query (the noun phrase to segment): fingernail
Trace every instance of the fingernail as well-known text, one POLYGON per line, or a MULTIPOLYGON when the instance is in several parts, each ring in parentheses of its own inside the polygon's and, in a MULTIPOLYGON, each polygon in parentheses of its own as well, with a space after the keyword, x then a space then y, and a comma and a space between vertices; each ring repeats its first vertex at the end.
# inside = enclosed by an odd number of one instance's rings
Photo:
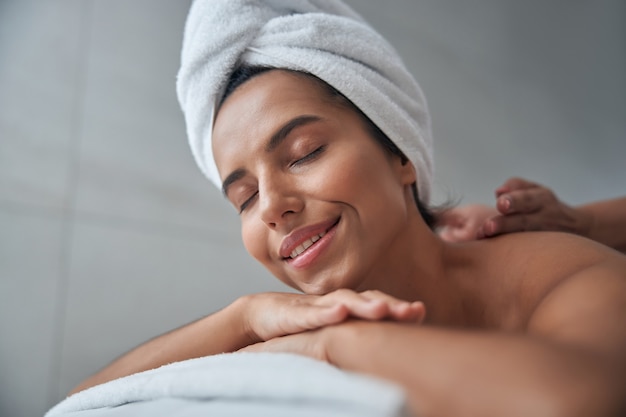
POLYGON ((407 303, 405 304, 398 304, 391 306, 391 310, 392 310, 396 313, 402 313, 406 310, 405 309, 409 308, 409 304, 407 303))
POLYGON ((487 220, 485 223, 485 224, 482 229, 483 232, 485 236, 491 236, 496 230, 496 226, 491 220, 487 220))
POLYGON ((502 197, 501 200, 501 204, 505 211, 507 211, 510 209, 511 205, 511 201, 509 197, 502 197))
POLYGON ((411 303, 407 301, 401 301, 397 303, 392 305, 392 308, 403 308, 411 306, 411 303))

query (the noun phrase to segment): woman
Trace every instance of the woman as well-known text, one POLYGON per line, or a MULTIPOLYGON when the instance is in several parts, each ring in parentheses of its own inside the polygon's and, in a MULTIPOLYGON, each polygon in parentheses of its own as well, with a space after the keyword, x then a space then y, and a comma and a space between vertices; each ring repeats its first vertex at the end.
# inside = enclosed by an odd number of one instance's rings
MULTIPOLYGON (((180 82, 190 81, 190 87, 179 89, 194 153, 206 173, 220 186, 241 217, 242 235, 247 250, 280 280, 306 294, 260 294, 243 297, 221 311, 155 339, 130 352, 82 384, 76 390, 174 361, 235 350, 291 352, 311 356, 343 368, 391 380, 405 388, 411 406, 417 415, 545 415, 584 416, 619 415, 624 409, 626 378, 626 259, 612 250, 579 237, 553 233, 511 234, 488 240, 457 244, 445 243, 432 232, 432 218, 422 203, 428 196, 428 146, 407 144, 407 136, 418 142, 429 134, 423 107, 413 105, 422 99, 412 91, 413 102, 398 98, 389 106, 420 126, 420 135, 401 135, 381 119, 374 120, 377 109, 358 93, 369 88, 388 88, 366 79, 362 89, 352 90, 319 65, 307 72, 293 69, 307 65, 255 65, 273 49, 257 38, 252 49, 256 56, 226 60, 227 77, 213 78, 217 87, 207 94, 201 63, 184 50, 180 82), (192 96, 203 104, 189 105, 185 100, 192 96), (338 91, 329 84, 346 87, 338 91)), ((264 14, 271 35, 278 25, 292 24, 293 12, 280 7, 264 14), (285 14, 271 17, 279 8, 285 14)), ((214 14, 215 5, 196 1, 189 20, 214 14)), ((238 1, 221 2, 223 12, 257 13, 238 1)), ((186 32, 186 46, 200 30, 191 23, 186 32)), ((381 71, 393 85, 404 76, 381 71)), ((339 2, 318 2, 321 8, 331 5, 345 12, 339 2)), ((242 37, 226 36, 229 42, 242 42, 242 37)), ((211 25, 211 36, 221 32, 211 25)))

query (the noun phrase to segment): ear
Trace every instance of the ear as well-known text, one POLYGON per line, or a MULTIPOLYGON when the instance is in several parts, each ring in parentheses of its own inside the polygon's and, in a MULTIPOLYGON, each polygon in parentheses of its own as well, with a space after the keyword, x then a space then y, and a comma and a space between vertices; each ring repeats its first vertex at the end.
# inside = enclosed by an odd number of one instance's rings
POLYGON ((398 177, 402 184, 403 185, 410 185, 414 184, 417 180, 417 176, 415 168, 412 163, 407 159, 403 160, 398 160, 397 167, 396 165, 397 173, 398 177))

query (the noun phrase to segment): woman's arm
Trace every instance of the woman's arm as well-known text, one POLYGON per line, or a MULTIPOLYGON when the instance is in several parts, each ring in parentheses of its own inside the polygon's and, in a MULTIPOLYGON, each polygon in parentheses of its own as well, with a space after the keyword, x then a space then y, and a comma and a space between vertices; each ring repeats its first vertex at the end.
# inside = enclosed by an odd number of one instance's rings
POLYGON ((236 350, 252 342, 238 318, 242 316, 244 305, 238 300, 223 310, 155 338, 143 344, 120 357, 98 372, 82 382, 71 391, 70 395, 96 385, 131 374, 155 368, 173 362, 214 354, 236 350))
POLYGON ((358 294, 349 290, 339 290, 323 296, 283 293, 267 293, 255 294, 242 297, 220 311, 153 339, 125 354, 74 388, 70 394, 83 390, 92 386, 135 373, 155 368, 169 363, 226 352, 232 352, 249 345, 278 337, 339 323, 350 317, 374 320, 385 318, 402 321, 418 322, 422 320, 425 313, 423 304, 418 302, 411 303, 374 291, 358 294))
POLYGON ((396 381, 406 387, 411 401, 420 416, 448 416, 469 415, 492 416, 621 416, 626 410, 626 285, 624 261, 594 265, 570 276, 549 293, 533 314, 526 333, 499 333, 373 323, 353 322, 333 328, 328 340, 328 359, 342 368, 369 373, 396 381))
POLYGON ((554 346, 545 341, 518 335, 486 332, 451 330, 425 326, 420 328, 390 323, 351 322, 337 326, 329 337, 328 361, 344 369, 365 373, 398 383, 406 389, 409 402, 416 415, 421 417, 474 415, 479 416, 524 416, 595 417, 623 415, 624 376, 616 371, 612 362, 588 352, 564 346, 554 346))
POLYGON ((566 278, 544 298, 535 311, 525 332, 512 332, 454 329, 431 326, 420 326, 383 322, 352 321, 310 332, 278 338, 245 349, 249 351, 284 351, 304 354, 328 361, 344 369, 365 373, 393 381, 405 387, 412 408, 418 416, 536 416, 583 417, 622 416, 626 407, 626 266, 623 258, 612 263, 596 264, 566 278))

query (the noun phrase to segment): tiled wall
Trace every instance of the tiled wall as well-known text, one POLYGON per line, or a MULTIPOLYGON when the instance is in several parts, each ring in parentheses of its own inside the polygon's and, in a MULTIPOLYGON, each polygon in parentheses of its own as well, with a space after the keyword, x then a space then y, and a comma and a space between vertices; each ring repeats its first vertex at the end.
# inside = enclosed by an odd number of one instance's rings
POLYGON ((178 64, 183 22, 190 2, 155 1, 21 0, 0 3, 0 417, 39 416, 85 376, 140 342, 216 310, 245 292, 284 289, 248 257, 240 243, 237 214, 196 168, 186 143, 184 122, 175 97, 174 83, 178 64))
MULTIPOLYGON (((0 0, 0 417, 39 416, 82 378, 142 341, 218 309, 243 293, 286 289, 248 258, 240 242, 237 215, 196 169, 186 144, 185 129, 174 91, 183 23, 190 1, 146 0, 0 0)), ((463 196, 465 201, 490 201, 493 189, 512 174, 551 184, 565 200, 574 203, 626 193, 626 103, 625 6, 621 0, 591 2, 394 0, 390 2, 354 0, 348 1, 396 45, 427 94, 433 115, 437 157, 436 200, 463 196)))

